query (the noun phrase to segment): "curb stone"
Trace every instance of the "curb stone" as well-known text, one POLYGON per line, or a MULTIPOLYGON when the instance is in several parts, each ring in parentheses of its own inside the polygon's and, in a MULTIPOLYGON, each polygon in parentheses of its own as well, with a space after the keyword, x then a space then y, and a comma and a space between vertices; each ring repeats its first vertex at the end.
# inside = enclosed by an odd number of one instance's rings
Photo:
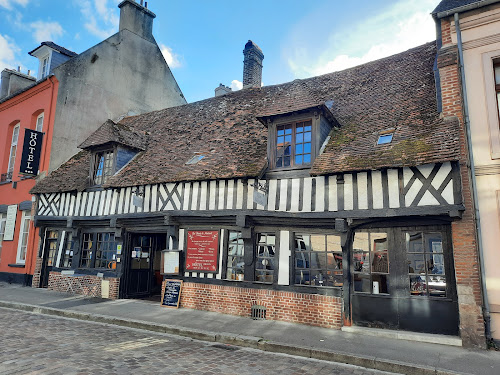
POLYGON ((426 366, 416 366, 401 362, 391 361, 368 356, 363 356, 317 349, 289 345, 265 340, 263 338, 226 333, 217 333, 143 321, 118 318, 105 315, 87 313, 20 303, 16 303, 0 300, 0 307, 47 315, 108 324, 192 338, 203 341, 220 343, 252 348, 264 351, 291 355, 353 365, 389 372, 394 372, 409 375, 461 375, 455 372, 426 366))

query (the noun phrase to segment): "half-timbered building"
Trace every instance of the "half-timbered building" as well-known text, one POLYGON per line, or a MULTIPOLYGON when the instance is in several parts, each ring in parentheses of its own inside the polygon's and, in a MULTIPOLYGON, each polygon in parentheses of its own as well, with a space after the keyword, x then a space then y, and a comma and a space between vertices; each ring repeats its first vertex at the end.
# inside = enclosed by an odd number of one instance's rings
MULTIPOLYGON (((472 268, 477 257, 475 246, 464 246, 460 236, 474 235, 465 216, 469 198, 463 182, 466 177, 460 117, 448 115, 441 107, 440 86, 435 84, 439 71, 433 69, 437 51, 433 42, 400 54, 339 72, 273 86, 247 85, 245 89, 186 105, 107 122, 79 146, 83 150, 35 186, 38 207, 36 221, 43 239, 38 255, 43 261, 37 275, 47 279, 48 288, 114 298, 133 298, 157 294, 162 281, 160 255, 162 249, 180 249, 178 277, 184 280, 180 306, 248 316, 255 311, 262 317, 326 327, 364 326, 459 336, 467 344, 479 343, 484 335, 477 301, 462 294, 461 283, 468 284, 456 270, 468 263, 472 268), (216 253, 196 255, 201 246, 216 253), (58 264, 64 267, 50 268, 47 264, 58 264)), ((250 41, 244 50, 255 49, 251 58, 261 67, 263 53, 250 41)))

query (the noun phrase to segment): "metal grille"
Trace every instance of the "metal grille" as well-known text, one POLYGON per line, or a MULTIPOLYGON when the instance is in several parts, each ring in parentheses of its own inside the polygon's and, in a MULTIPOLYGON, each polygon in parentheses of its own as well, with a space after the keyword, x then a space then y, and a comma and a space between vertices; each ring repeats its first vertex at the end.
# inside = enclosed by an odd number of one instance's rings
POLYGON ((253 320, 265 320, 266 318, 266 313, 267 309, 265 306, 257 305, 252 305, 251 310, 251 316, 253 320))

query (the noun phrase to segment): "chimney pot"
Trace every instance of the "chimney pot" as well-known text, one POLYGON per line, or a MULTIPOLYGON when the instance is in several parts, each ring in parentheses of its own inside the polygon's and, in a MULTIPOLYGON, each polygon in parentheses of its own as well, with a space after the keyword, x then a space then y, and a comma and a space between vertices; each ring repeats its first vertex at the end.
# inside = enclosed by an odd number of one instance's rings
POLYGON ((244 56, 243 83, 243 88, 251 87, 255 87, 260 88, 262 81, 262 62, 264 58, 263 52, 256 44, 249 40, 245 45, 243 52, 244 56))
POLYGON ((18 66, 18 67, 17 71, 20 72, 21 72, 21 66, 18 66))

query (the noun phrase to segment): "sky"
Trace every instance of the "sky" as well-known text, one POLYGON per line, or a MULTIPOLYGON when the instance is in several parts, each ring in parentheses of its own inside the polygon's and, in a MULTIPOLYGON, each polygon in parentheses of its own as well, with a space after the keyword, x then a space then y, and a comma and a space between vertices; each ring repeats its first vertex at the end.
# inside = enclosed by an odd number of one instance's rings
MULTIPOLYGON (((440 0, 262 0, 243 1, 231 0, 148 0, 148 9, 156 14, 153 26, 153 34, 182 91, 189 103, 214 96, 214 89, 221 83, 236 90, 241 88, 243 64, 243 47, 250 39, 261 48, 264 54, 262 84, 271 85, 341 70, 394 54, 425 43, 435 40, 435 26, 430 14, 440 0)), ((120 0, 0 0, 0 69, 20 67, 25 74, 29 68, 34 76, 38 68, 38 60, 27 54, 43 41, 52 41, 78 54, 118 32, 120 0)))

